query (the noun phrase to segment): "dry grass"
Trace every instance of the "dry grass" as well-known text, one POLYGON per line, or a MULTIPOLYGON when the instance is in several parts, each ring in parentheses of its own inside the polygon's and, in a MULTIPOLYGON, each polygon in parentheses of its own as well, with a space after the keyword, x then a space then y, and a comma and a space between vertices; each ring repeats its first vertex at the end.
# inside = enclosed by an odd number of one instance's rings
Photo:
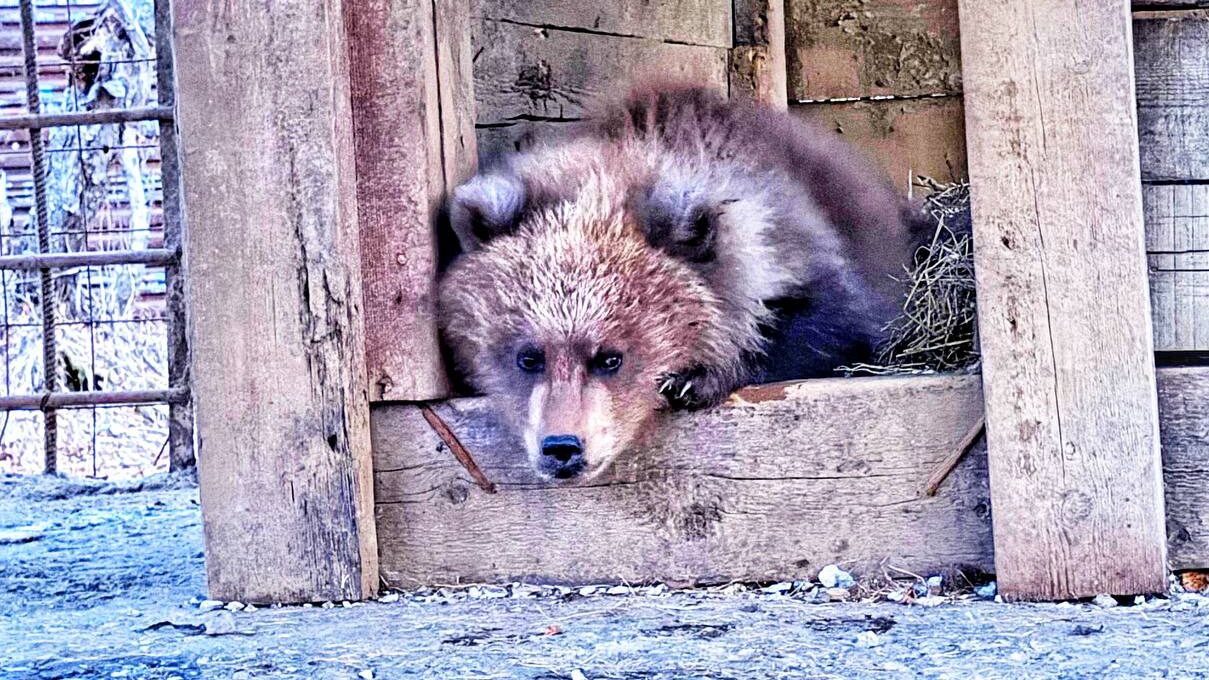
MULTIPOLYGON (((105 267, 92 270, 94 299, 82 305, 58 301, 56 309, 63 324, 56 328, 59 385, 72 389, 96 388, 108 390, 158 389, 167 386, 166 324, 136 307, 130 279, 142 267, 105 267)), ((167 469, 167 455, 162 449, 167 437, 168 414, 165 405, 62 410, 58 419, 58 464, 60 472, 70 476, 124 479, 143 476, 167 469)), ((43 349, 37 302, 16 291, 16 275, 5 276, 6 295, 0 313, 0 350, 5 358, 0 369, 0 394, 29 394, 43 391, 42 357, 43 349)), ((44 420, 40 412, 15 411, 0 415, 0 472, 36 473, 42 470, 44 420)))
POLYGON ((887 326, 888 338, 878 350, 875 363, 849 366, 839 369, 847 375, 872 374, 903 374, 969 372, 977 370, 979 363, 976 330, 976 306, 972 240, 970 229, 969 184, 941 185, 926 180, 924 184, 934 192, 926 199, 925 210, 937 223, 931 242, 918 250, 913 268, 905 272, 903 280, 908 287, 900 316, 887 326))

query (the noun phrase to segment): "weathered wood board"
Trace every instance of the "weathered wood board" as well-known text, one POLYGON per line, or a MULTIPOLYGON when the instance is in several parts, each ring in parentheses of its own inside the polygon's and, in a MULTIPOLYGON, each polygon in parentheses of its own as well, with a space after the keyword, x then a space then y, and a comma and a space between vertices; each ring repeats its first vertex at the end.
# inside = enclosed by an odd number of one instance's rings
POLYGON ((721 409, 671 418, 639 452, 622 459, 611 476, 584 488, 554 487, 535 478, 516 442, 496 425, 486 400, 457 400, 437 408, 500 492, 484 494, 443 445, 414 407, 382 405, 373 413, 377 509, 385 579, 393 585, 530 578, 566 582, 636 581, 713 582, 804 577, 835 561, 868 572, 884 558, 895 566, 920 572, 960 565, 989 570, 991 550, 984 455, 977 451, 957 468, 935 498, 918 497, 929 475, 982 414, 977 377, 925 377, 914 379, 834 379, 748 389, 721 409))
MULTIPOLYGON (((880 574, 881 562, 925 574, 961 565, 991 571, 993 563, 985 448, 976 445, 931 499, 920 496, 929 476, 982 412, 978 377, 930 377, 831 380, 749 388, 717 410, 671 417, 647 446, 623 459, 619 470, 589 488, 555 487, 532 477, 517 443, 497 425, 489 404, 480 399, 451 401, 436 407, 500 490, 492 496, 477 487, 414 407, 382 405, 373 410, 376 490, 383 577, 393 585, 534 579, 575 583, 666 580, 701 583, 748 579, 808 578, 829 562, 843 563, 863 574, 880 574)), ((1160 369, 1159 390, 1172 567, 1209 568, 1209 369, 1160 369)))
POLYGON ((474 74, 479 139, 483 152, 507 147, 526 133, 541 133, 548 123, 582 118, 585 106, 602 95, 617 95, 638 78, 654 76, 677 77, 714 85, 722 92, 728 92, 728 52, 726 48, 663 42, 659 40, 594 34, 553 28, 539 28, 487 20, 478 24, 472 38, 475 53, 474 74))
POLYGON ((448 387, 438 341, 435 290, 437 247, 435 219, 448 182, 466 178, 474 166, 473 97, 469 64, 468 5, 465 0, 439 3, 438 16, 430 0, 350 0, 345 8, 349 40, 359 48, 350 51, 353 117, 357 155, 357 180, 366 325, 366 357, 371 399, 420 400, 447 397, 448 387))
POLYGON ((724 92, 727 84, 727 50, 723 48, 669 43, 651 39, 589 34, 553 28, 536 28, 495 21, 483 21, 472 38, 475 52, 474 72, 479 124, 499 123, 527 119, 573 119, 581 116, 585 105, 601 95, 618 93, 618 89, 643 76, 680 77, 717 85, 724 92))
POLYGON ((472 13, 478 17, 524 24, 536 28, 572 29, 604 35, 650 38, 670 42, 728 48, 732 45, 732 8, 730 0, 655 0, 608 2, 584 2, 573 0, 473 0, 472 13))
POLYGON ((902 192, 906 194, 915 176, 924 175, 941 182, 962 181, 967 177, 963 105, 960 97, 933 98, 794 105, 789 110, 795 115, 818 124, 841 135, 855 147, 875 160, 902 192))
POLYGON ((1133 23, 1142 177, 1148 181, 1209 181, 1209 10, 1141 16, 1133 23))
POLYGON ((961 89, 960 41, 956 0, 785 0, 789 93, 792 100, 819 100, 883 95, 906 96, 959 93, 961 89))
POLYGON ((1082 6, 1021 0, 962 0, 960 4, 966 112, 990 469, 995 516, 996 569, 1001 592, 1009 598, 1046 599, 1164 591, 1166 587, 1166 552, 1151 316, 1145 255, 1129 8, 1124 2, 1082 6))
POLYGON ((1161 416, 1161 436, 1163 451, 1163 475, 1166 503, 1166 534, 1168 538, 1170 564, 1175 569, 1209 569, 1209 367, 1165 368, 1158 371, 1159 408, 1161 416))
POLYGON ((1156 350, 1183 351, 1209 351, 1209 184, 1196 185, 1146 184, 1143 188, 1145 211, 1152 311, 1156 350))
POLYGON ((282 0, 271 5, 241 0, 219 4, 179 2, 175 6, 178 122, 187 223, 185 248, 193 390, 208 583, 211 598, 249 602, 285 602, 360 599, 375 594, 378 585, 358 235, 352 119, 344 33, 341 0, 282 0))

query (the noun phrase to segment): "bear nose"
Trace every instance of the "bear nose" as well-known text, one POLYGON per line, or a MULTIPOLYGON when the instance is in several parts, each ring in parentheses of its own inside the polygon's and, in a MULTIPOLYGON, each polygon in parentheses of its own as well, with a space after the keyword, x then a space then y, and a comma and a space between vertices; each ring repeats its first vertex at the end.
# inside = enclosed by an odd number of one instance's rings
POLYGON ((552 435, 544 438, 541 446, 542 454, 551 458, 565 465, 582 456, 583 447, 579 437, 572 435, 552 435))

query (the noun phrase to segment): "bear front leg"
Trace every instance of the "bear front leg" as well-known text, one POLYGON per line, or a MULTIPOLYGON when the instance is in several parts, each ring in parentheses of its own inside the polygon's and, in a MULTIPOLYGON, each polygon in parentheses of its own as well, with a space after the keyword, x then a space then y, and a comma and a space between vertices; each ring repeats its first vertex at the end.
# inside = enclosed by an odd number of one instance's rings
POLYGON ((682 371, 666 374, 660 383, 659 390, 672 410, 698 410, 718 405, 725 401, 733 391, 745 384, 731 373, 704 366, 694 366, 682 371))

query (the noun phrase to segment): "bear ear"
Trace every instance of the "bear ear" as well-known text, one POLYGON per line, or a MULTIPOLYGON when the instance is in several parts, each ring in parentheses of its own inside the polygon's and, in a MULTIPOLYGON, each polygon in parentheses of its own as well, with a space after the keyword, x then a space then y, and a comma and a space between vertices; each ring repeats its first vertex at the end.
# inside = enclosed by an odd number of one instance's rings
POLYGON ((526 202, 526 193, 522 181, 513 174, 505 172, 491 172, 477 175, 454 190, 449 203, 449 218, 451 226, 465 252, 470 252, 494 238, 512 232, 518 223, 526 202))
POLYGON ((632 206, 637 220, 651 245, 679 258, 696 263, 710 262, 714 259, 717 228, 721 213, 721 205, 711 200, 706 194, 704 184, 662 180, 632 196, 632 206))

